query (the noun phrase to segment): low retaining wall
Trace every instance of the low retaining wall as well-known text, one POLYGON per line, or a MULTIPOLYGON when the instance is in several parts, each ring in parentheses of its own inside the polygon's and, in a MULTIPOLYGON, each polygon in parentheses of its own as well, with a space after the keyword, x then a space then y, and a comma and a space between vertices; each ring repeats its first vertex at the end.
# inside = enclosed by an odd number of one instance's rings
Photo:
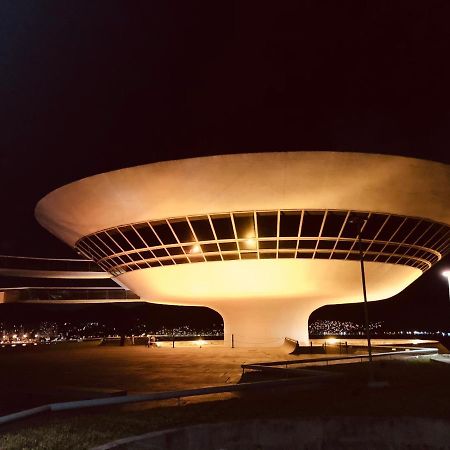
POLYGON ((92 450, 124 449, 130 450, 147 448, 162 450, 235 449, 298 449, 319 450, 368 448, 373 449, 407 450, 436 449, 448 449, 450 444, 450 422, 438 419, 416 418, 342 417, 344 418, 331 417, 329 418, 301 418, 265 420, 256 420, 237 422, 226 422, 215 424, 205 424, 166 430, 118 440, 111 443, 99 446, 92 450))

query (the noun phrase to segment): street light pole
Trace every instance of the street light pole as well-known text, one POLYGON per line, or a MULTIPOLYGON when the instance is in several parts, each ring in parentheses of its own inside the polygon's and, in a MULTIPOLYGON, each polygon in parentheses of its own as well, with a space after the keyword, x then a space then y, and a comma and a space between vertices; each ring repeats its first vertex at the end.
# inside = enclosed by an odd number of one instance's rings
POLYGON ((366 221, 359 216, 355 216, 351 218, 351 223, 354 223, 357 227, 357 235, 359 251, 361 274, 362 284, 364 303, 364 310, 365 326, 368 349, 369 363, 371 368, 372 358, 372 353, 370 333, 369 325, 368 304, 367 297, 366 284, 364 262, 364 257, 362 245, 362 240, 361 236, 362 228, 362 224, 366 221))
POLYGON ((361 234, 361 230, 359 226, 358 240, 360 259, 361 275, 362 281, 362 285, 364 301, 364 308, 365 324, 368 347, 369 363, 372 363, 372 354, 370 332, 369 324, 368 305, 366 287, 365 271, 364 266, 364 260, 362 247, 361 234))

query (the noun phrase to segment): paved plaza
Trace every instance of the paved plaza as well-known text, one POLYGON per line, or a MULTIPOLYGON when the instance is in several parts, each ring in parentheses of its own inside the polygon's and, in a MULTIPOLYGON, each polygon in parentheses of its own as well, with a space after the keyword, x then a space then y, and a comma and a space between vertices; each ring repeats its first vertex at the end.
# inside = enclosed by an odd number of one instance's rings
POLYGON ((1 368, 0 381, 2 388, 0 395, 0 414, 51 402, 98 397, 107 393, 122 390, 132 393, 153 392, 203 387, 239 382, 242 373, 241 364, 255 362, 299 358, 287 354, 280 349, 233 349, 217 346, 172 348, 168 347, 150 348, 141 345, 120 347, 112 346, 101 346, 81 348, 30 350, 1 352, 0 357, 1 368))
MULTIPOLYGON (((11 349, 1 349, 0 354, 0 381, 2 388, 0 392, 0 415, 48 403, 102 397, 125 391, 129 394, 188 389, 238 383, 242 375, 241 365, 259 362, 265 362, 326 356, 309 354, 299 355, 290 355, 286 346, 274 348, 225 348, 216 342, 212 345, 207 344, 201 347, 177 343, 175 348, 171 348, 171 342, 165 342, 158 348, 141 345, 115 346, 83 346, 79 344, 11 349)), ((413 342, 405 340, 374 340, 373 345, 389 344, 404 345, 413 342)), ((334 350, 329 346, 326 354, 339 353, 340 344, 343 349, 344 340, 334 341, 334 350)), ((348 340, 350 345, 357 346, 364 345, 364 340, 348 340)), ((318 349, 326 340, 316 340, 313 343, 318 349)), ((432 341, 416 341, 422 345, 434 345, 432 341)), ((365 352, 360 346, 357 353, 365 352)))

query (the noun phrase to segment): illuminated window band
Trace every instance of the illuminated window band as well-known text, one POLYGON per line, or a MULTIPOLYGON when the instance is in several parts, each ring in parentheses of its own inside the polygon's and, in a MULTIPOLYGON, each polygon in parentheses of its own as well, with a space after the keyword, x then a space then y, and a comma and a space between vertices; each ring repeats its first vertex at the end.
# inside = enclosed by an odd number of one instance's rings
POLYGON ((274 259, 287 258, 359 260, 359 250, 357 239, 357 227, 352 219, 355 215, 364 219, 361 226, 362 245, 365 261, 371 261, 407 265, 426 271, 449 251, 450 241, 450 227, 444 224, 418 218, 379 213, 329 210, 280 210, 276 211, 253 211, 170 218, 162 220, 136 223, 106 229, 81 238, 75 247, 86 256, 94 260, 104 269, 116 276, 129 271, 178 264, 186 264, 199 262, 250 259, 274 259))

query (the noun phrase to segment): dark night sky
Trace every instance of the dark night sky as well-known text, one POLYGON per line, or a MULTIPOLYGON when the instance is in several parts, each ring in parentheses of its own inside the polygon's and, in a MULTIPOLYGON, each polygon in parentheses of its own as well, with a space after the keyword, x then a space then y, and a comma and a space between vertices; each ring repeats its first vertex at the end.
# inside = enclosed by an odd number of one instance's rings
MULTIPOLYGON (((257 2, 57 1, 22 2, 3 0, 0 4, 0 184, 1 191, 0 254, 70 257, 77 255, 39 227, 32 214, 35 203, 49 191, 71 181, 97 173, 160 160, 225 153, 284 150, 347 150, 405 155, 449 163, 450 125, 450 26, 450 3, 446 1, 333 1, 257 2)), ((445 264, 441 263, 408 290, 410 297, 434 296, 444 303, 447 291, 438 273, 445 264)))

